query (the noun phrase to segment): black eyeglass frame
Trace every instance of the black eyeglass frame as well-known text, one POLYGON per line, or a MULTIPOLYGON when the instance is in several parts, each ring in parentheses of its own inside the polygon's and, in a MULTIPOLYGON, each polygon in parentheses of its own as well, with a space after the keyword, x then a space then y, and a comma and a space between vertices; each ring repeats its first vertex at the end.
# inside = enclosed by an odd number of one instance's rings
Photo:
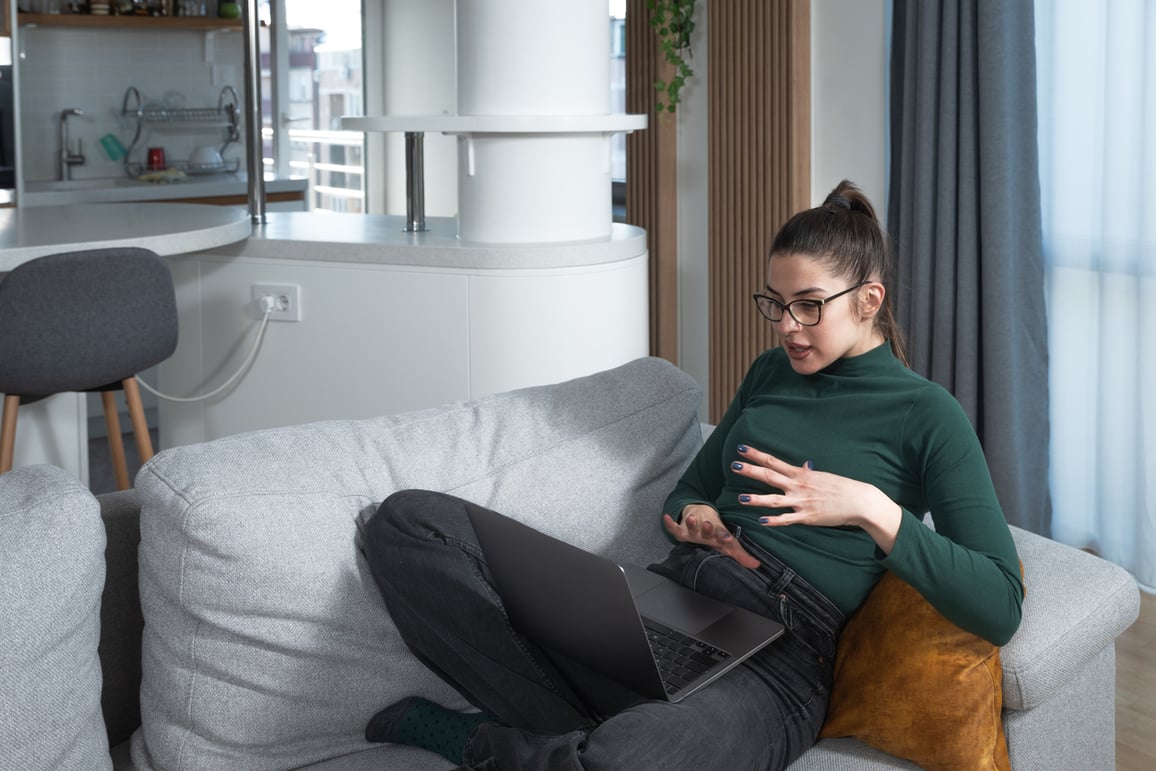
POLYGON ((760 314, 769 321, 777 323, 782 320, 784 311, 790 314, 791 318, 801 326, 816 326, 821 323, 823 308, 826 304, 871 282, 863 281, 848 288, 822 299, 800 299, 785 304, 767 295, 760 293, 754 293, 753 299, 760 314), (815 307, 818 317, 814 322, 809 323, 802 320, 795 314, 793 307, 798 305, 811 306, 815 307), (766 301, 771 308, 779 308, 778 318, 774 318, 762 305, 762 301, 766 301))

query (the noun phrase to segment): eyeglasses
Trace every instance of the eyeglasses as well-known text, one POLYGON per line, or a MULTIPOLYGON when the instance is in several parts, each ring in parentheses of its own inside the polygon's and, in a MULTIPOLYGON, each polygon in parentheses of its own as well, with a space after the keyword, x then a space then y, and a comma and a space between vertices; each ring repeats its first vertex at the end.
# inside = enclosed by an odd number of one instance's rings
POLYGON ((760 313, 769 320, 776 323, 782 320, 786 310, 798 324, 805 326, 815 326, 821 322, 824 305, 863 286, 869 282, 861 282, 826 298, 817 300, 805 299, 797 300, 784 304, 766 295, 759 293, 754 294, 753 298, 760 313))

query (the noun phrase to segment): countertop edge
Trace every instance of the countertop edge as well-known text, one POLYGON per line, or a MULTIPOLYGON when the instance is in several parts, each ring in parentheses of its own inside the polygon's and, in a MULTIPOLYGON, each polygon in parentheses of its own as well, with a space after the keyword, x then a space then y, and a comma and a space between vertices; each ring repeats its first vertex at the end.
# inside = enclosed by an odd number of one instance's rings
POLYGON ((253 227, 249 213, 244 208, 178 203, 152 203, 120 204, 98 203, 94 204, 51 207, 29 207, 0 210, 0 272, 7 272, 22 263, 45 255, 73 251, 130 246, 147 248, 163 256, 202 251, 249 238, 253 227))
POLYGON ((254 226, 250 238, 203 252, 207 255, 225 258, 236 257, 458 270, 567 268, 613 264, 634 258, 647 252, 646 231, 635 226, 613 222, 608 238, 555 243, 496 244, 463 242, 456 237, 456 218, 427 218, 430 230, 423 233, 404 232, 405 217, 392 215, 343 214, 323 214, 300 212, 268 212, 266 223, 254 226))

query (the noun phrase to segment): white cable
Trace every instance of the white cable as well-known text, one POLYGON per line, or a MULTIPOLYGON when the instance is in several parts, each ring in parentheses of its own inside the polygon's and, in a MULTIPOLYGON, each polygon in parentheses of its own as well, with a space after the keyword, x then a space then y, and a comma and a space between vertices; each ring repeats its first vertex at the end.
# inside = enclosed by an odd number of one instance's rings
POLYGON ((254 342, 241 366, 226 381, 210 392, 202 395, 191 397, 178 397, 165 394, 157 390, 148 384, 138 376, 135 377, 139 385, 152 394, 167 401, 186 403, 197 402, 212 398, 225 390, 253 364, 267 326, 273 307, 272 297, 262 298, 265 309, 254 342))

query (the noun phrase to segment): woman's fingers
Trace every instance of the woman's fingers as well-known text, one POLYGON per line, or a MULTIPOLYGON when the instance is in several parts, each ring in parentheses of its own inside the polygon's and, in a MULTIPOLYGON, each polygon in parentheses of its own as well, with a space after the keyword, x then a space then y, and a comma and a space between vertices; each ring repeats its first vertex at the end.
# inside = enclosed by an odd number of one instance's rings
POLYGON ((682 523, 677 522, 668 514, 663 515, 663 526, 679 541, 695 543, 705 546, 733 559, 741 565, 750 569, 758 568, 760 564, 720 522, 716 524, 711 519, 688 513, 684 515, 682 523))

